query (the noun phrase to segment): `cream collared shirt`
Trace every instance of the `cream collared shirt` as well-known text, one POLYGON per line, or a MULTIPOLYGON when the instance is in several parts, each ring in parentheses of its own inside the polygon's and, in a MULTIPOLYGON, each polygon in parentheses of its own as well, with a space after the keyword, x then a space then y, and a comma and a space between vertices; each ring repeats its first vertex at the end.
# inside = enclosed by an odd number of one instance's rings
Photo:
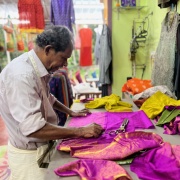
POLYGON ((30 52, 35 60, 40 76, 42 82, 41 86, 38 80, 38 77, 31 63, 27 53, 25 53, 11 61, 3 70, 0 75, 0 113, 6 125, 9 134, 9 138, 10 142, 14 147, 22 149, 36 149, 40 146, 47 143, 45 140, 27 137, 27 136, 36 131, 40 129, 48 122, 53 124, 57 124, 57 117, 52 107, 55 101, 55 97, 49 94, 48 85, 48 81, 51 77, 40 60, 37 56, 33 49, 30 52), (42 92, 42 87, 48 95, 44 99, 42 92), (46 110, 47 117, 45 117, 45 112, 46 110))

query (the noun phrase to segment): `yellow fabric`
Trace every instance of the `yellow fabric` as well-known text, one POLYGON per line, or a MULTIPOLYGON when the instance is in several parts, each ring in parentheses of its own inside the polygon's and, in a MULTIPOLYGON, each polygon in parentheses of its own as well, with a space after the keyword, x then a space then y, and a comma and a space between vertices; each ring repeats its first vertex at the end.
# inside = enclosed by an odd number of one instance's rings
POLYGON ((154 118, 162 112, 164 108, 164 106, 169 105, 167 106, 171 105, 178 106, 180 105, 180 100, 176 100, 172 98, 171 98, 168 96, 159 91, 158 91, 145 101, 141 107, 140 110, 143 110, 150 119, 153 119, 154 118))
POLYGON ((132 111, 132 104, 131 104, 121 101, 121 98, 118 96, 114 94, 109 95, 111 96, 106 96, 101 98, 97 98, 93 101, 91 101, 85 104, 85 107, 89 109, 94 109, 98 108, 105 107, 106 110, 110 112, 117 112, 128 111, 132 111))

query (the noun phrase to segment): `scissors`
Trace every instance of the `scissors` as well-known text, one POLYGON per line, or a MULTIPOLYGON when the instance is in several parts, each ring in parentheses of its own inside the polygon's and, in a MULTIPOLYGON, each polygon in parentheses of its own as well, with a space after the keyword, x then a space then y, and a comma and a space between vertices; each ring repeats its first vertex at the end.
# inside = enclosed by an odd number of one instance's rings
POLYGON ((127 118, 125 119, 124 119, 120 127, 118 128, 120 129, 112 130, 108 133, 111 135, 116 135, 122 132, 125 132, 126 127, 129 121, 127 118))

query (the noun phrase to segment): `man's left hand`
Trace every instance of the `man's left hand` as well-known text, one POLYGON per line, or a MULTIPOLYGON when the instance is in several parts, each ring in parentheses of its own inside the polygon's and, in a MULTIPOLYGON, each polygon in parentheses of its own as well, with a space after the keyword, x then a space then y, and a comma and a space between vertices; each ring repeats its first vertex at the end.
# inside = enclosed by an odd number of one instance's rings
POLYGON ((92 114, 91 113, 88 109, 83 109, 78 111, 74 111, 69 115, 72 117, 78 117, 87 116, 88 114, 92 114))

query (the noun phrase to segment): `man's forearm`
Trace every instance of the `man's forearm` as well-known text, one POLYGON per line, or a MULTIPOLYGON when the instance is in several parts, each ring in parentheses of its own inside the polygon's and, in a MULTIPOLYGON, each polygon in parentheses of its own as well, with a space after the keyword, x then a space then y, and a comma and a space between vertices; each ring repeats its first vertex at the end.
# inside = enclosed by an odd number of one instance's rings
POLYGON ((68 138, 76 137, 80 137, 82 132, 82 128, 66 128, 58 126, 57 126, 47 123, 44 127, 37 131, 29 135, 29 137, 37 138, 39 139, 52 140, 68 138))
POLYGON ((67 114, 71 115, 73 111, 69 108, 60 102, 59 101, 55 101, 54 105, 53 103, 53 108, 61 112, 63 112, 67 114))

